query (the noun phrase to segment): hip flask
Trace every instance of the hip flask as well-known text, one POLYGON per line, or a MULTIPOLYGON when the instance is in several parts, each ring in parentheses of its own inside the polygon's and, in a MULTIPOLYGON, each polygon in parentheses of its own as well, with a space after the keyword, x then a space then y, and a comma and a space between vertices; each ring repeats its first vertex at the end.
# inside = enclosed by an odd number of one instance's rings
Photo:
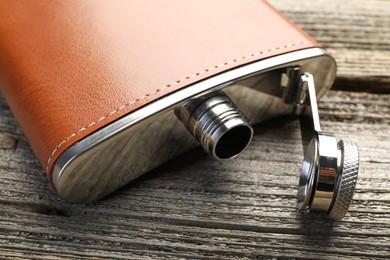
POLYGON ((264 0, 236 1, 232 0, 198 1, 132 1, 118 0, 110 2, 99 0, 86 2, 72 1, 42 1, 36 2, 16 1, 0 3, 0 89, 54 188, 65 201, 83 203, 98 200, 172 158, 199 145, 214 158, 223 160, 233 158, 247 146, 253 135, 252 125, 276 116, 293 113, 301 114, 310 110, 313 136, 304 160, 298 192, 298 207, 305 212, 314 209, 325 211, 333 218, 347 212, 338 201, 339 194, 343 194, 343 202, 350 203, 355 185, 341 193, 343 167, 347 167, 356 182, 358 150, 354 144, 347 142, 338 143, 320 130, 315 100, 320 97, 332 86, 336 73, 336 62, 320 45, 264 0), (334 205, 341 209, 331 215, 334 205))

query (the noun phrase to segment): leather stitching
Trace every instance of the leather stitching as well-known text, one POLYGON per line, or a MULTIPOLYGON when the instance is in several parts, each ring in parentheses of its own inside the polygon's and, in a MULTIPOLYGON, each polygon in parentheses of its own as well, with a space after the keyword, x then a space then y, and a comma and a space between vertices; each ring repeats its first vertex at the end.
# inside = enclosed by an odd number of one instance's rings
POLYGON ((218 69, 224 66, 244 60, 249 58, 254 57, 279 50, 306 44, 311 43, 308 41, 304 41, 302 42, 298 42, 278 47, 272 48, 267 50, 261 51, 254 53, 222 63, 191 75, 175 81, 165 86, 138 98, 128 103, 123 105, 115 110, 80 129, 73 133, 58 144, 56 146, 51 154, 48 159, 46 167, 46 172, 48 172, 50 163, 55 154, 60 148, 64 144, 75 136, 100 122, 105 119, 138 102, 144 99, 164 90, 185 81, 211 71, 215 69, 218 69))

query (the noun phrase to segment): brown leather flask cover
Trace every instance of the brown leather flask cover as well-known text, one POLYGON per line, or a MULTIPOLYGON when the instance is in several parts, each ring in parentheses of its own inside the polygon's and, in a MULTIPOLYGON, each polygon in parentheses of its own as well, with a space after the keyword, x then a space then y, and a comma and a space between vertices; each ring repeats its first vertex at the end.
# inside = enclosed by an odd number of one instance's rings
POLYGON ((162 98, 183 90, 192 85, 241 66, 283 54, 301 50, 320 47, 317 43, 266 2, 259 0, 238 1, 234 0, 193 1, 171 0, 136 1, 120 0, 111 1, 43 0, 39 1, 16 0, 0 2, 0 89, 28 140, 34 152, 50 179, 56 161, 67 150, 85 138, 118 120, 162 98))

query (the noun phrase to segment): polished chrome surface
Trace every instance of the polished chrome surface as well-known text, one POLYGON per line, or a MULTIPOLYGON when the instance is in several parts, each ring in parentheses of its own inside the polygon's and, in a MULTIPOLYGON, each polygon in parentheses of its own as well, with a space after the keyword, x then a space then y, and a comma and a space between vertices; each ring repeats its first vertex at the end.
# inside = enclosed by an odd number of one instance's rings
POLYGON ((312 75, 308 73, 304 73, 301 77, 301 87, 308 92, 309 96, 310 107, 312 122, 313 120, 313 129, 318 132, 321 131, 319 115, 317 101, 316 88, 314 82, 313 75, 312 75))
POLYGON ((330 87, 335 77, 336 66, 334 60, 323 49, 313 48, 272 57, 230 70, 199 82, 161 98, 131 113, 95 132, 76 143, 62 153, 56 161, 52 171, 52 182, 56 190, 65 200, 73 202, 87 202, 99 199, 170 159, 197 146, 191 135, 173 112, 190 99, 200 97, 215 91, 222 90, 243 114, 251 125, 279 115, 292 113, 292 105, 285 104, 281 98, 283 92, 280 86, 281 76, 291 66, 298 66, 303 70, 315 75, 318 96, 324 94, 330 87))
POLYGON ((297 205, 299 209, 306 213, 307 213, 311 210, 323 211, 327 212, 331 206, 337 174, 337 142, 335 137, 330 134, 322 132, 317 132, 308 146, 305 153, 302 165, 301 174, 298 188, 297 205))
POLYGON ((318 132, 317 139, 318 137, 318 171, 317 182, 315 186, 315 192, 312 203, 311 209, 321 211, 327 212, 331 205, 333 197, 335 187, 337 172, 337 141, 335 137, 331 134, 322 132, 318 132))
POLYGON ((352 201, 356 186, 358 176, 359 164, 359 151, 357 145, 351 142, 341 140, 338 144, 339 158, 338 176, 335 191, 335 195, 333 199, 333 204, 329 212, 329 216, 333 219, 337 220, 341 220, 346 214, 352 201))
POLYGON ((282 86, 283 90, 283 93, 282 98, 285 103, 290 104, 295 104, 296 102, 297 94, 299 91, 300 78, 302 73, 301 71, 301 67, 299 66, 292 66, 288 68, 287 67, 286 77, 287 75, 287 80, 286 84, 282 86))
POLYGON ((233 104, 229 98, 221 91, 216 91, 198 98, 191 99, 180 107, 175 110, 178 117, 184 124, 189 131, 201 145, 205 151, 216 159, 228 159, 236 157, 241 151, 245 149, 251 140, 253 135, 253 129, 248 123, 246 119, 238 109, 233 104))
POLYGON ((327 212, 330 218, 336 220, 341 220, 347 213, 352 200, 356 185, 359 167, 359 153, 357 145, 351 142, 340 140, 337 145, 336 151, 334 151, 336 139, 333 135, 319 132, 312 140, 308 146, 304 157, 298 189, 297 204, 298 209, 303 213, 307 213, 311 210, 327 212), (334 169, 336 163, 337 170, 334 169))
POLYGON ((302 84, 300 85, 303 90, 308 89, 312 124, 314 135, 305 152, 298 189, 297 202, 297 206, 300 211, 307 213, 312 210, 327 212, 330 218, 337 220, 341 220, 347 212, 353 196, 357 179, 359 155, 357 146, 353 143, 341 140, 338 144, 335 135, 321 131, 313 77, 310 73, 304 73, 301 78, 302 84))
POLYGON ((301 173, 299 181, 297 200, 297 205, 298 209, 307 214, 310 210, 315 191, 315 186, 317 182, 318 170, 319 170, 318 153, 318 138, 313 138, 307 147, 304 155, 304 159, 302 164, 301 173))

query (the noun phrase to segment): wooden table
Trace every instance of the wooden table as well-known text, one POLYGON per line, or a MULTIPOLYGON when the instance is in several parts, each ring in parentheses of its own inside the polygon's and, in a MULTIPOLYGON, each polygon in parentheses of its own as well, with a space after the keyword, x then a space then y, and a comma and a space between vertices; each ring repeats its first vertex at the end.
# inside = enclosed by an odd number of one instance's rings
POLYGON ((68 259, 93 258, 121 259, 136 258, 202 258, 223 259, 306 258, 352 259, 369 257, 390 259, 390 24, 390 1, 383 0, 359 1, 302 1, 274 0, 274 4, 328 49, 338 62, 338 77, 333 89, 319 103, 322 126, 340 137, 359 143, 361 151, 360 170, 357 188, 349 213, 342 222, 333 222, 319 215, 299 216, 295 207, 302 152, 299 122, 291 118, 278 118, 256 126, 256 131, 252 144, 240 157, 232 161, 220 162, 212 160, 198 148, 166 164, 102 201, 86 205, 73 205, 65 203, 54 193, 3 99, 0 104, 0 258, 68 259))

